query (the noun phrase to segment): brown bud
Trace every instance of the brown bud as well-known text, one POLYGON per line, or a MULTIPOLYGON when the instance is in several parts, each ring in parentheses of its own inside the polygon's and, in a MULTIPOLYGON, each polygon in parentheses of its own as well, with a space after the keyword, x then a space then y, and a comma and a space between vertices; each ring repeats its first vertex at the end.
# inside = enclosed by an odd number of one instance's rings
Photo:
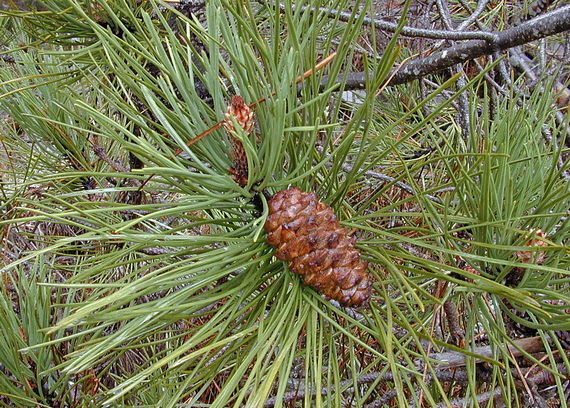
MULTIPOLYGON (((546 257, 546 252, 542 251, 517 251, 516 255, 519 260, 524 263, 530 263, 532 262, 540 266, 544 261, 546 257)), ((525 243, 525 246, 530 247, 545 247, 549 245, 543 240, 547 235, 539 229, 535 231, 533 230, 529 231, 534 235, 525 243)))
POLYGON ((223 124, 230 137, 231 149, 230 154, 233 164, 229 171, 236 182, 243 187, 247 184, 248 178, 248 168, 247 157, 242 142, 235 137, 232 133, 235 131, 233 117, 242 129, 249 135, 254 126, 253 112, 245 102, 242 97, 238 95, 234 95, 227 110, 223 124))
POLYGON ((234 95, 232 98, 225 115, 225 119, 223 125, 226 130, 231 134, 234 130, 234 123, 231 118, 234 117, 237 123, 239 124, 246 134, 250 133, 254 126, 254 113, 246 103, 242 97, 238 95, 234 95))

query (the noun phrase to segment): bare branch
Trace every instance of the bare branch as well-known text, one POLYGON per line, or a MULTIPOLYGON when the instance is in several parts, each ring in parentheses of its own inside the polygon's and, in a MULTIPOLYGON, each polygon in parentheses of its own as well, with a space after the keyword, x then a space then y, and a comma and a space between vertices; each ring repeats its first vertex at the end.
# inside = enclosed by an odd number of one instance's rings
MULTIPOLYGON (((483 405, 493 398, 494 402, 493 406, 497 407, 504 406, 504 402, 502 396, 502 387, 498 387, 491 391, 479 394, 476 398, 478 403, 483 405)), ((547 385, 555 384, 555 376, 547 370, 541 369, 538 373, 527 380, 535 386, 548 384, 547 385)), ((469 396, 468 397, 455 399, 449 402, 451 404, 441 403, 437 406, 442 408, 450 406, 455 407, 461 407, 466 406, 473 402, 473 397, 469 396)), ((562 364, 556 366, 556 370, 563 375, 567 375, 567 368, 562 364)), ((536 397, 540 395, 533 395, 530 397, 536 397)))
MULTIPOLYGON (((385 174, 374 171, 369 171, 364 172, 364 176, 377 179, 385 182, 390 184, 391 183, 396 187, 412 195, 417 195, 423 193, 415 191, 413 187, 405 183, 385 174)), ((438 197, 428 194, 422 194, 428 199, 439 204, 444 202, 438 197)), ((347 163, 342 166, 342 168, 345 172, 349 173, 353 170, 353 166, 347 163)), ((450 191, 446 189, 438 190, 438 192, 450 191)), ((330 162, 326 166, 333 166, 330 162)))
MULTIPOLYGON (((388 183, 393 183, 393 185, 408 193, 412 195, 416 195, 419 193, 414 190, 414 188, 405 183, 385 174, 373 171, 367 171, 363 174, 369 177, 378 179, 388 183)), ((424 194, 427 198, 436 203, 441 204, 442 200, 438 197, 428 194, 424 194)), ((346 172, 352 171, 352 167, 349 165, 344 165, 343 168, 346 172)))
MULTIPOLYGON (((492 406, 497 407, 501 407, 505 405, 502 399, 502 388, 497 386, 494 390, 477 395, 476 399, 479 405, 486 404, 490 401, 488 400, 493 400, 492 406)), ((473 396, 469 396, 465 398, 455 399, 449 402, 449 404, 445 403, 441 403, 437 406, 442 408, 451 406, 454 407, 459 407, 466 406, 473 402, 473 396)))
MULTIPOLYGON (((403 65, 390 81, 389 85, 398 85, 444 70, 454 65, 461 63, 486 55, 518 46, 546 37, 570 30, 570 4, 523 23, 518 26, 496 33, 494 41, 473 40, 453 46, 424 58, 413 60, 403 65)), ((342 90, 359 89, 365 89, 367 75, 362 72, 348 74, 346 84, 342 90)), ((327 84, 329 78, 323 77, 323 85, 327 84)), ((338 82, 342 83, 343 78, 339 77, 338 82)))
POLYGON ((392 398, 396 397, 397 393, 399 392, 398 389, 393 389, 388 391, 383 395, 379 398, 373 402, 365 406, 364 408, 377 408, 382 407, 389 403, 392 398))
POLYGON ((454 344, 460 346, 465 336, 464 331, 461 326, 460 321, 459 313, 455 304, 452 300, 448 300, 444 302, 444 308, 446 315, 450 333, 454 341, 454 344))
POLYGON ((115 161, 109 157, 101 146, 95 145, 93 147, 93 152, 102 160, 111 166, 115 171, 124 173, 128 173, 130 169, 128 169, 121 164, 115 161))
MULTIPOLYGON (((493 32, 479 31, 460 31, 438 30, 423 29, 406 26, 404 26, 399 34, 409 37, 417 37, 434 39, 457 40, 464 40, 479 39, 489 41, 494 41, 496 36, 493 32)), ((333 18, 337 18, 341 21, 346 22, 351 22, 355 17, 350 12, 346 12, 334 9, 300 6, 303 11, 308 9, 314 12, 323 14, 333 18)), ((363 17, 363 24, 375 27, 375 28, 393 33, 397 31, 398 24, 378 19, 367 17, 363 17)), ((257 0, 257 2, 266 5, 272 3, 265 0, 257 0)), ((275 5, 284 10, 286 5, 280 3, 275 5)), ((298 6, 291 6, 294 11, 298 6)))
MULTIPOLYGON (((465 365, 465 355, 458 353, 437 353, 430 354, 430 358, 439 359, 445 355, 455 355, 452 359, 459 363, 461 359, 461 364, 445 365, 436 366, 435 375, 428 374, 423 380, 428 383, 433 381, 434 377, 441 382, 468 383, 469 375, 465 367, 460 367, 465 365)), ((393 373, 389 372, 382 373, 378 372, 371 372, 363 375, 356 379, 356 384, 362 385, 372 383, 376 381, 385 382, 390 382, 394 380, 393 373)), ((543 344, 540 336, 515 340, 516 345, 529 353, 532 353, 543 350, 543 344)), ((282 402, 288 402, 305 397, 306 391, 303 385, 304 380, 300 378, 297 390, 286 392, 281 399, 282 402)), ((354 384, 354 380, 344 380, 338 386, 332 389, 325 387, 319 390, 313 389, 309 394, 314 397, 319 392, 324 395, 341 390, 354 384)), ((502 396, 502 391, 500 387, 491 391, 483 393, 476 397, 481 404, 493 399, 498 403, 502 396)), ((530 379, 536 384, 553 383, 555 377, 546 370, 541 370, 530 379)), ((377 407, 388 402, 395 395, 389 392, 378 400, 368 405, 367 408, 377 407)), ((489 345, 474 349, 475 353, 485 356, 493 356, 489 345)), ((274 396, 265 401, 263 407, 272 407, 277 401, 274 396)), ((453 401, 452 406, 464 406, 463 399, 457 399, 453 401)), ((514 356, 519 356, 523 354, 516 348, 509 346, 514 356)), ((558 366, 559 371, 565 376, 564 367, 558 366)), ((485 371, 476 374, 481 377, 485 375, 485 371)))
MULTIPOLYGON (((544 350, 544 345, 542 339, 538 336, 536 337, 526 338, 515 340, 514 341, 517 347, 515 347, 509 344, 508 347, 513 356, 517 357, 523 354, 519 349, 519 348, 530 354, 542 351, 544 350)), ((436 353, 429 356, 430 358, 440 362, 442 368, 444 367, 448 368, 465 366, 466 362, 466 358, 464 354, 457 352, 444 352, 442 353, 436 353)), ((477 347, 471 351, 478 355, 486 357, 492 357, 494 352, 492 346, 484 346, 480 347, 477 347)))
MULTIPOLYGON (((458 97, 458 102, 457 117, 462 133, 464 139, 468 141, 471 126, 470 125, 470 113, 469 99, 465 93, 461 93, 458 97)), ((449 30, 453 29, 453 25, 450 11, 446 2, 441 0, 437 0, 436 4, 439 10, 444 26, 449 30)), ((450 69, 453 74, 461 73, 461 75, 457 81, 457 86, 462 89, 467 83, 466 75, 461 64, 458 64, 450 69)), ((464 30, 461 27, 457 30, 464 30)))

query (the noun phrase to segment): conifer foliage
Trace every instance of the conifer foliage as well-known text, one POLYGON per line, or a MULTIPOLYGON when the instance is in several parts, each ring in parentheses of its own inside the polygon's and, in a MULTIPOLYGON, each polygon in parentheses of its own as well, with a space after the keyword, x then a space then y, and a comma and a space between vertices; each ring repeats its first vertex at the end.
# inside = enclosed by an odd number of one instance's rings
MULTIPOLYGON (((567 132, 566 106, 553 107, 553 95, 567 95, 555 80, 517 78, 507 59, 490 58, 414 83, 394 85, 410 69, 451 50, 466 50, 484 40, 462 41, 484 23, 483 39, 495 35, 520 8, 517 2, 437 2, 349 0, 308 1, 158 0, 40 0, 42 11, 0 10, 0 405, 8 407, 349 407, 525 406, 527 400, 536 406, 567 407, 570 339, 570 234, 567 132), (394 23, 384 24, 383 13, 394 16, 394 23)), ((553 72, 562 40, 521 48, 521 62, 539 50, 541 72, 553 72)))

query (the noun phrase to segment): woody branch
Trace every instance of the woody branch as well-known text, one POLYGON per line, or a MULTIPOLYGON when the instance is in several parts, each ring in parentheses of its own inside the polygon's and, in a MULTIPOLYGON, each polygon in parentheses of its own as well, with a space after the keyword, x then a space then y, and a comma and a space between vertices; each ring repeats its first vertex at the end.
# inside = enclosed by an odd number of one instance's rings
MULTIPOLYGON (((515 47, 543 38, 570 30, 570 5, 568 5, 547 13, 509 29, 494 33, 492 41, 484 40, 472 40, 446 48, 429 56, 412 60, 404 64, 395 74, 390 81, 388 85, 399 85, 432 74, 442 71, 454 65, 515 47)), ((365 88, 366 73, 362 72, 349 73, 344 90, 365 88)), ((328 82, 329 77, 323 77, 322 86, 328 82)))

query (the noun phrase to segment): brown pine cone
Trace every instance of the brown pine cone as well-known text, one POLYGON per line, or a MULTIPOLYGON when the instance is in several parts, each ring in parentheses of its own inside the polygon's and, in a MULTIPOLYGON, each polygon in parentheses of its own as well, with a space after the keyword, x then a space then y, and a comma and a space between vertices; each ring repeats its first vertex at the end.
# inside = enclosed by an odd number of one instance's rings
POLYGON ((230 136, 231 150, 230 154, 233 162, 233 166, 229 170, 236 182, 243 187, 247 184, 248 178, 248 168, 247 157, 242 142, 233 135, 234 130, 234 123, 231 118, 234 117, 237 122, 248 135, 254 126, 253 112, 245 102, 242 97, 238 95, 234 95, 232 99, 225 115, 226 118, 222 124, 230 136))
POLYGON ((302 276, 304 283, 330 298, 338 301, 345 306, 357 306, 367 302, 371 294, 371 279, 367 271, 367 262, 361 259, 359 250, 354 248, 355 238, 350 236, 345 228, 340 226, 331 208, 318 200, 314 193, 305 193, 295 186, 274 195, 269 202, 269 216, 264 227, 268 235, 267 242, 278 249, 274 255, 280 259, 288 261, 290 269, 302 276))

